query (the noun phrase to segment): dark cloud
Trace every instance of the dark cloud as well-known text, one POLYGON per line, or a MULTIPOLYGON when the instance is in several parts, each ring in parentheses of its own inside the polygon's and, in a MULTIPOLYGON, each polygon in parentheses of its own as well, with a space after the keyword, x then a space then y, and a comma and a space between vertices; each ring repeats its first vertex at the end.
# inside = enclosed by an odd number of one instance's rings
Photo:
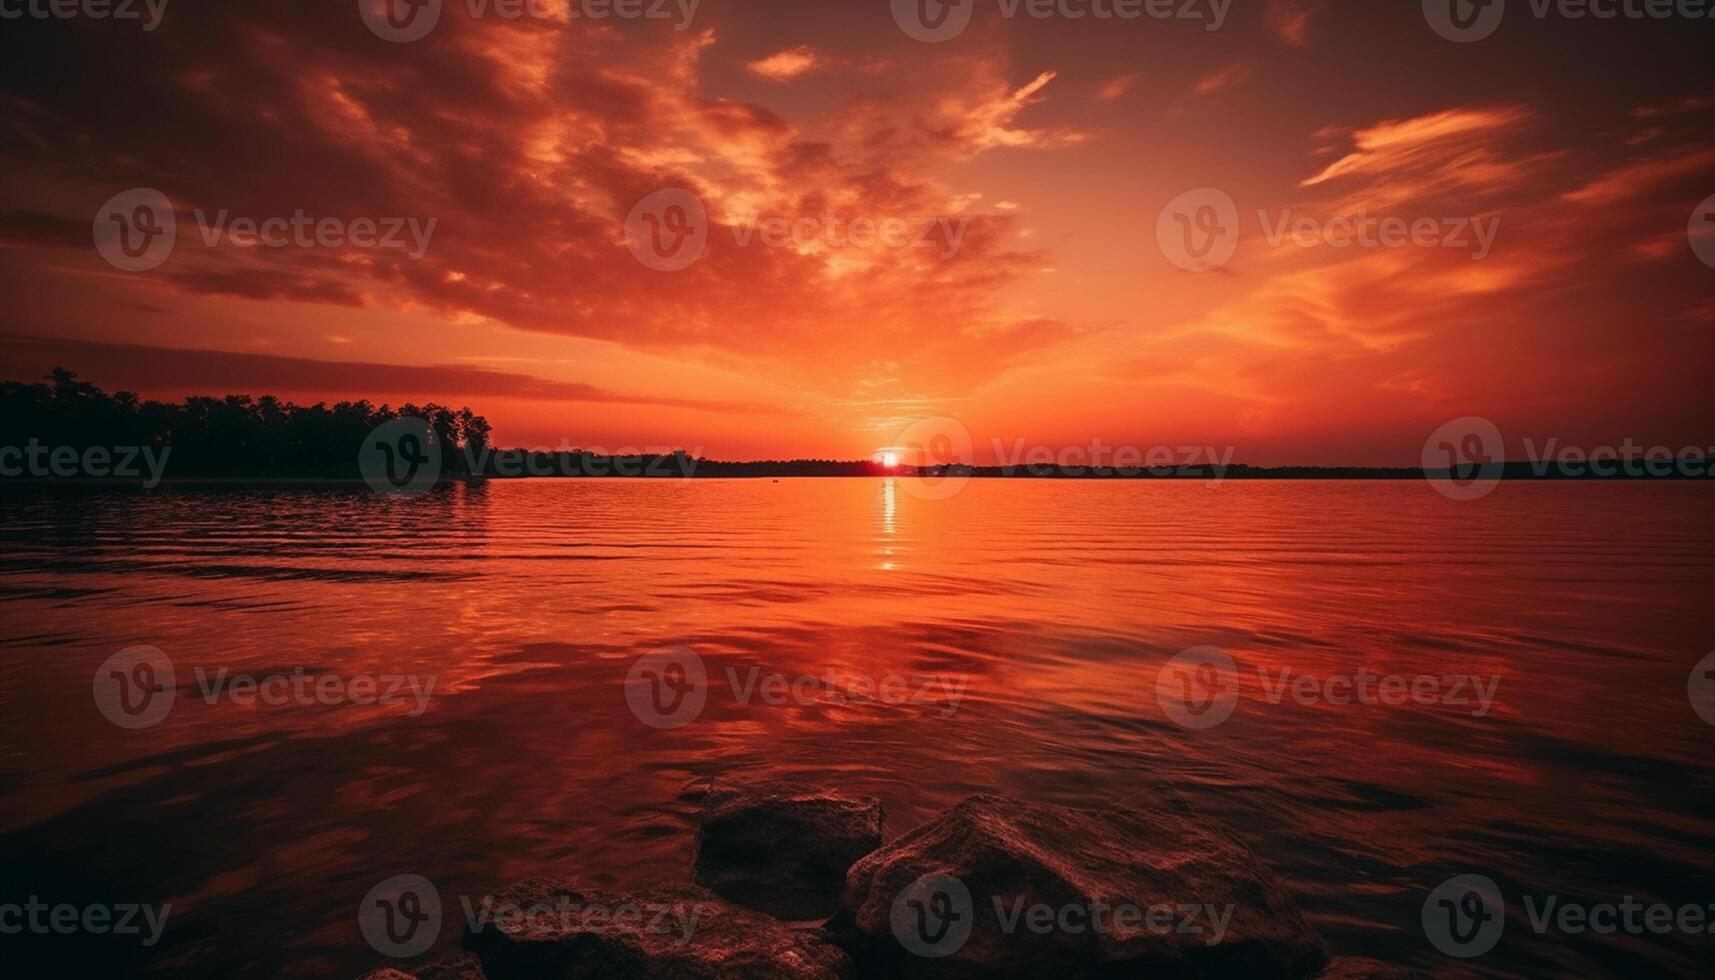
POLYGON ((85 379, 109 389, 148 393, 198 391, 208 394, 337 393, 348 398, 414 396, 444 400, 477 397, 668 406, 746 415, 788 415, 783 409, 750 403, 631 395, 583 383, 548 380, 529 375, 457 365, 416 366, 319 360, 293 357, 0 335, 0 376, 7 380, 36 380, 54 367, 71 367, 85 379))

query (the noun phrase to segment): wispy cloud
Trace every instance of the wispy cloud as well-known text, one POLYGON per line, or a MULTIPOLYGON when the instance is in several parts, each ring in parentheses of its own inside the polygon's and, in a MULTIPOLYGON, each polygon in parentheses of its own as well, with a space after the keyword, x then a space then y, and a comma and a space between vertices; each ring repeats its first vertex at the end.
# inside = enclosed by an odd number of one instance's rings
POLYGON ((1632 112, 1634 117, 1640 119, 1652 119, 1694 112, 1715 107, 1715 99, 1707 96, 1693 96, 1669 102, 1636 107, 1632 112))
POLYGON ((1249 69, 1241 64, 1234 64, 1202 78, 1193 86, 1192 94, 1199 97, 1212 95, 1236 87, 1248 77, 1249 69))
POLYGON ((747 63, 746 68, 751 74, 776 82, 787 82, 827 67, 827 58, 811 45, 802 45, 780 51, 767 57, 747 63))
POLYGON ((549 401, 670 406, 731 414, 792 415, 779 406, 621 392, 586 383, 550 380, 531 375, 458 365, 409 365, 325 360, 222 351, 0 335, 0 373, 9 379, 39 377, 52 367, 69 366, 102 386, 118 390, 165 392, 196 391, 214 394, 335 393, 348 398, 418 396, 445 399, 459 397, 508 398, 549 401))
POLYGON ((1270 0, 1265 15, 1270 30, 1282 41, 1292 46, 1304 46, 1308 44, 1312 18, 1320 12, 1323 5, 1322 0, 1270 0))
POLYGON ((1521 106, 1482 109, 1468 108, 1452 109, 1412 118, 1386 121, 1352 133, 1355 150, 1304 181, 1300 186, 1311 186, 1346 176, 1383 174, 1416 167, 1462 149, 1488 143, 1524 118, 1525 112, 1521 106))
POLYGON ((1096 96, 1097 101, 1113 101, 1121 98, 1131 91, 1142 76, 1141 73, 1132 72, 1113 77, 1102 85, 1097 91, 1096 96))
POLYGON ((1584 205, 1607 205, 1637 197, 1666 182, 1715 169, 1715 148, 1694 148, 1631 162, 1606 172, 1599 177, 1565 194, 1563 199, 1584 205))

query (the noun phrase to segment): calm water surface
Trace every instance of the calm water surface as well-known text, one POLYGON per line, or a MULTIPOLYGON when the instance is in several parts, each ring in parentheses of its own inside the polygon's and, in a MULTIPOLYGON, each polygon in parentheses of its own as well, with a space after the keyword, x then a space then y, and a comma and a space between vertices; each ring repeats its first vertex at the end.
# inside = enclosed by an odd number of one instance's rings
POLYGON ((395 500, 344 488, 127 492, 12 489, 0 494, 0 742, 0 898, 173 904, 161 944, 120 960, 115 974, 354 976, 383 962, 358 934, 355 909, 373 884, 404 871, 431 877, 450 907, 440 947, 457 945, 457 899, 532 873, 555 873, 628 888, 687 878, 699 782, 723 774, 779 776, 883 797, 894 835, 971 793, 995 791, 1074 805, 1125 802, 1171 787, 1270 861, 1334 949, 1448 971, 1418 925, 1425 893, 1453 874, 1484 873, 1501 883, 1512 915, 1500 946, 1467 968, 1494 975, 1695 973, 1712 958, 1711 935, 1538 937, 1517 896, 1554 893, 1575 901, 1715 902, 1715 731, 1689 708, 1686 676, 1715 645, 1715 490, 1705 485, 1507 484, 1481 502, 1452 503, 1421 483, 1092 483, 975 480, 950 500, 922 500, 891 480, 505 482, 395 500), (412 675, 436 681, 428 706, 249 706, 200 698, 192 671, 412 675), (1348 676, 1358 672, 1499 677, 1493 711, 1474 718, 1475 706, 1271 704, 1256 672, 1348 676), (797 675, 949 674, 969 682, 959 703, 741 703, 724 678, 755 669, 797 675), (129 644, 159 646, 177 665, 178 700, 166 721, 134 732, 107 723, 90 694, 97 665, 129 644), (643 724, 624 699, 625 672, 640 653, 678 643, 700 652, 715 682, 701 717, 672 731, 643 724), (1199 732, 1173 724, 1154 695, 1156 672, 1169 656, 1213 644, 1238 660, 1244 691, 1231 721, 1199 732))

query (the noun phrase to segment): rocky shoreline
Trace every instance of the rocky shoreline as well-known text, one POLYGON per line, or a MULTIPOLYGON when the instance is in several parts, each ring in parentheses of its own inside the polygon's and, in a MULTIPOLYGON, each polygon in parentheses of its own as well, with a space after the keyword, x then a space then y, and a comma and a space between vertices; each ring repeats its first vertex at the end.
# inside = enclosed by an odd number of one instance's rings
POLYGON ((1264 863, 1250 849, 1170 796, 1144 806, 1080 809, 993 795, 974 796, 887 844, 879 799, 721 783, 704 798, 691 885, 621 895, 551 878, 531 878, 485 897, 458 953, 410 970, 388 967, 369 973, 362 980, 539 980, 543 978, 633 978, 637 980, 955 980, 980 977, 1091 980, 1125 977, 1253 977, 1406 980, 1426 975, 1366 959, 1334 958, 1264 863))

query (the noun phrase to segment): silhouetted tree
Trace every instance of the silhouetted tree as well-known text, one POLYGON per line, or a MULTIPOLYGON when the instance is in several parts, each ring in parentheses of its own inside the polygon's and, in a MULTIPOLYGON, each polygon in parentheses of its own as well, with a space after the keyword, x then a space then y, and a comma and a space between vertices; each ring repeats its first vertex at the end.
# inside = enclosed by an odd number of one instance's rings
POLYGON ((445 469, 453 473, 464 472, 464 444, 486 446, 491 429, 486 419, 467 408, 454 409, 431 403, 420 408, 407 404, 397 413, 385 405, 376 407, 366 400, 299 406, 270 395, 192 396, 177 404, 141 400, 136 394, 122 391, 110 395, 63 368, 55 368, 42 383, 0 382, 0 445, 25 447, 33 440, 46 447, 68 446, 81 452, 89 447, 171 447, 170 471, 177 475, 304 477, 356 477, 357 457, 365 438, 375 427, 406 414, 425 418, 441 447, 445 469))

